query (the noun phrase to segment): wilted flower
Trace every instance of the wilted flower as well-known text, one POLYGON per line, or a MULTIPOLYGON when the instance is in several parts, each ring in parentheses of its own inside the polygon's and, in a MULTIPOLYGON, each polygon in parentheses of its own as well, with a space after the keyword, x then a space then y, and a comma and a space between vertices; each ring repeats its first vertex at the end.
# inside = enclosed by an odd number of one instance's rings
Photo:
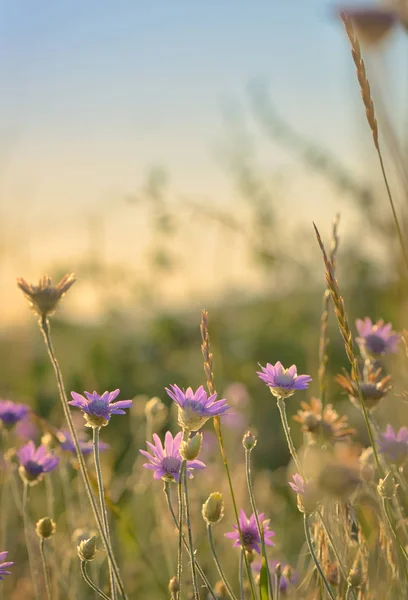
POLYGON ((36 532, 39 537, 46 539, 52 536, 56 531, 56 523, 50 517, 46 517, 37 521, 35 529, 36 532))
POLYGON ((17 278, 17 285, 23 292, 28 301, 30 306, 39 317, 46 317, 54 313, 58 304, 64 295, 76 280, 76 276, 72 273, 64 276, 56 286, 53 286, 50 278, 46 274, 41 278, 37 286, 30 284, 23 278, 17 278))
POLYGON ((400 428, 398 432, 395 432, 394 428, 388 423, 385 433, 380 434, 379 447, 379 451, 386 455, 390 461, 399 464, 404 463, 408 456, 408 428, 404 426, 400 428))
POLYGON ((112 403, 112 402, 119 394, 121 390, 117 389, 112 392, 105 391, 100 397, 95 391, 91 394, 85 391, 85 397, 75 392, 70 392, 73 399, 69 404, 81 409, 86 422, 86 427, 97 427, 106 426, 109 422, 112 414, 125 414, 125 409, 132 405, 132 400, 124 400, 112 403))
POLYGON ((222 415, 228 411, 229 407, 225 399, 216 400, 217 393, 208 396, 202 385, 194 392, 190 386, 185 392, 176 385, 172 385, 165 390, 169 396, 178 406, 178 422, 181 428, 191 431, 198 431, 208 419, 222 415))
MULTIPOLYGON (((180 448, 182 440, 182 432, 179 432, 174 438, 169 430, 165 435, 165 442, 163 446, 161 441, 157 434, 153 434, 154 445, 147 441, 147 445, 151 453, 144 450, 139 450, 140 453, 151 461, 142 465, 146 468, 154 471, 154 479, 160 479, 171 482, 173 481, 178 482, 182 460, 180 453, 180 448)), ((204 463, 198 460, 187 461, 187 472, 190 478, 193 477, 192 469, 201 469, 205 467, 204 463)))
POLYGON ((307 389, 312 377, 305 375, 297 375, 297 369, 295 365, 293 365, 286 370, 279 361, 274 365, 267 363, 266 367, 261 367, 261 371, 257 372, 259 378, 265 382, 270 388, 271 393, 277 397, 286 398, 292 396, 295 391, 307 389))
POLYGON ((2 561, 7 558, 8 552, 9 551, 2 551, 4 552, 0 552, 0 581, 4 579, 4 575, 11 574, 11 572, 7 570, 9 567, 15 564, 14 562, 1 562, 2 561))
MULTIPOLYGON (((260 546, 261 542, 256 523, 255 514, 252 514, 249 519, 243 509, 241 509, 239 515, 239 522, 243 540, 244 549, 250 551, 254 550, 259 554, 261 553, 260 546)), ((275 535, 275 533, 269 529, 269 519, 264 518, 264 513, 260 513, 258 516, 259 523, 264 534, 264 540, 266 545, 274 546, 274 543, 269 539, 275 535)), ((224 534, 226 538, 235 540, 234 547, 241 547, 241 542, 238 527, 235 523, 233 526, 234 531, 224 534)))
MULTIPOLYGON (((392 388, 390 384, 391 378, 390 376, 386 376, 379 380, 381 369, 370 370, 366 381, 359 380, 359 387, 367 409, 370 410, 374 409, 392 388)), ((344 370, 344 374, 338 374, 335 379, 338 384, 347 392, 351 401, 357 408, 361 408, 361 405, 356 384, 353 378, 344 370)))
POLYGON ((333 408, 331 404, 326 404, 323 409, 321 400, 313 397, 309 404, 303 401, 300 403, 302 408, 293 418, 302 425, 301 430, 319 438, 333 442, 338 441, 343 441, 355 433, 355 429, 348 427, 348 417, 345 415, 341 416, 333 408))
MULTIPOLYGON (((56 434, 57 439, 61 448, 64 450, 75 454, 76 452, 75 446, 71 435, 69 430, 63 429, 64 430, 59 430, 56 434)), ((81 439, 81 434, 79 434, 78 437, 79 444, 82 454, 86 455, 93 452, 93 444, 92 440, 87 440, 81 439)), ((99 451, 103 451, 109 448, 109 444, 99 440, 99 451)))
POLYGON ((370 318, 366 317, 364 320, 356 319, 356 325, 359 335, 356 339, 362 354, 365 358, 374 359, 379 358, 387 354, 393 353, 397 352, 397 345, 401 337, 393 331, 391 323, 384 324, 383 320, 378 321, 377 323, 373 324, 370 318))
POLYGON ((47 448, 41 444, 37 450, 33 441, 29 441, 26 445, 21 448, 17 453, 18 458, 20 462, 19 473, 22 479, 30 485, 33 485, 37 483, 43 478, 44 474, 55 469, 58 464, 59 459, 52 454, 47 452, 47 448))
POLYGON ((398 19, 397 14, 393 11, 384 7, 378 6, 365 6, 356 7, 345 7, 340 9, 343 14, 351 20, 353 25, 360 40, 368 46, 373 46, 382 41, 396 24, 398 19))
POLYGON ((96 538, 97 537, 93 536, 86 540, 81 541, 77 547, 77 553, 80 560, 86 562, 94 560, 96 553, 96 538))
POLYGON ((0 400, 0 419, 3 425, 6 429, 10 429, 19 422, 26 417, 29 411, 28 405, 15 403, 9 400, 0 400))

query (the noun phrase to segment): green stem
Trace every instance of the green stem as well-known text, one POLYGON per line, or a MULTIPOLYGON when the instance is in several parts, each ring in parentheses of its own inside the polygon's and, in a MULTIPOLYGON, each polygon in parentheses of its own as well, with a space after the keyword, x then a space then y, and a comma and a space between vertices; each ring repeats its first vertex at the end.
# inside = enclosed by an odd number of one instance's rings
POLYGON ((217 570, 227 590, 231 600, 237 600, 235 595, 225 575, 218 557, 216 551, 212 531, 212 527, 209 522, 207 525, 207 532, 211 550, 217 570))
MULTIPOLYGON (((184 468, 184 460, 180 467, 179 475, 178 488, 178 546, 177 569, 177 577, 179 584, 179 590, 177 594, 178 600, 182 599, 181 598, 182 576, 182 549, 183 527, 183 505, 182 482, 182 475, 184 468)), ((188 551, 190 551, 190 547, 187 543, 188 551)))
POLYGON ((260 523, 256 506, 255 498, 252 481, 251 464, 251 450, 245 449, 245 456, 246 474, 246 478, 252 510, 254 514, 256 522, 258 534, 260 538, 261 542, 262 557, 263 557, 266 565, 268 584, 271 599, 273 600, 273 587, 272 578, 270 573, 266 551, 265 538, 263 528, 260 523))
POLYGON ((310 533, 309 524, 309 516, 306 514, 304 514, 304 525, 305 535, 308 547, 314 561, 316 568, 318 571, 328 593, 331 599, 332 600, 336 600, 333 594, 329 584, 326 579, 320 565, 314 550, 313 544, 310 533))
POLYGON ((44 546, 45 539, 41 537, 40 542, 40 550, 42 561, 45 582, 47 595, 48 600, 52 600, 51 591, 51 585, 50 581, 49 572, 47 566, 45 551, 44 546))
POLYGON ((83 577, 85 581, 99 596, 105 600, 112 600, 106 594, 95 585, 89 577, 89 576, 86 569, 87 562, 85 561, 81 561, 81 572, 83 577))
POLYGON ((240 600, 245 600, 244 586, 243 579, 243 559, 245 555, 245 551, 242 547, 240 554, 239 567, 239 573, 240 593, 240 600))
POLYGON ((279 600, 280 598, 280 586, 281 576, 276 576, 276 600, 279 600))
POLYGON ((186 523, 188 535, 188 541, 190 549, 190 560, 193 586, 194 600, 199 600, 199 595, 197 583, 195 556, 192 533, 190 514, 189 500, 188 495, 188 486, 187 461, 183 460, 182 466, 185 467, 180 469, 180 477, 183 481, 184 493, 184 499, 186 518, 186 523))
MULTIPOLYGON (((93 448, 94 460, 97 477, 99 495, 100 509, 102 517, 103 525, 106 536, 109 541, 109 545, 111 546, 111 541, 110 537, 109 524, 107 514, 101 466, 100 461, 99 445, 100 427, 93 427, 93 448)), ((109 573, 110 585, 112 596, 112 600, 117 600, 117 597, 115 581, 111 563, 109 561, 109 573)))
POLYGON ((287 420, 286 412, 286 408, 284 398, 278 396, 277 401, 277 405, 279 410, 282 423, 288 446, 291 455, 299 472, 302 476, 302 468, 298 459, 295 447, 292 440, 290 433, 290 427, 287 420))
MULTIPOLYGON (((237 505, 234 491, 229 467, 225 450, 222 433, 221 425, 219 417, 215 417, 213 420, 215 431, 219 442, 220 450, 227 476, 230 493, 231 497, 239 535, 241 547, 244 548, 242 529, 240 523, 237 505)), ((256 600, 256 593, 251 574, 251 568, 245 552, 244 551, 243 561, 244 559, 248 579, 251 591, 252 599, 256 600)))
POLYGON ((103 544, 106 551, 120 591, 124 599, 128 600, 118 566, 103 526, 103 522, 98 510, 97 504, 93 493, 91 484, 84 457, 80 448, 78 439, 69 409, 68 401, 61 371, 52 344, 48 319, 44 315, 39 321, 40 329, 43 335, 45 344, 55 373, 56 378, 61 401, 66 422, 75 447, 76 455, 86 491, 103 544))
MULTIPOLYGON (((170 493, 170 483, 165 481, 164 490, 167 505, 171 514, 174 524, 178 532, 180 532, 178 519, 177 518, 172 505, 170 493)), ((196 561, 197 570, 202 580, 213 600, 217 600, 217 597, 203 570, 200 566, 198 562, 196 561)), ((182 542, 184 546, 189 553, 190 550, 188 544, 185 538, 184 534, 181 535, 182 542)))
POLYGON ((32 546, 30 534, 31 534, 31 529, 29 520, 28 509, 28 504, 29 488, 28 483, 24 482, 22 508, 24 525, 24 529, 27 549, 30 569, 34 592, 34 597, 38 600, 40 597, 38 586, 38 576, 36 570, 34 559, 32 552, 32 546))

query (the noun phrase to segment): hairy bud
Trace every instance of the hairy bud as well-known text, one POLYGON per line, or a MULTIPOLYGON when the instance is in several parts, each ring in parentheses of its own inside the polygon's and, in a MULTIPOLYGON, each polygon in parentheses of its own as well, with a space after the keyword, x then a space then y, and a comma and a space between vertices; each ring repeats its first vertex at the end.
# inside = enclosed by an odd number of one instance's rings
POLYGON ((203 435, 204 434, 198 433, 192 437, 188 438, 188 440, 182 442, 180 448, 180 454, 183 459, 188 460, 194 460, 198 457, 201 450, 203 435))
POLYGON ((39 537, 46 539, 52 536, 56 531, 56 524, 50 517, 46 517, 37 521, 35 529, 36 532, 39 537))
POLYGON ((207 524, 214 524, 220 522, 224 515, 224 506, 223 497, 220 492, 214 492, 210 494, 207 500, 202 507, 202 515, 207 524))
POLYGON ((86 562, 94 560, 96 553, 96 538, 97 537, 93 536, 86 540, 81 541, 77 547, 78 558, 79 557, 81 561, 86 561, 86 562))

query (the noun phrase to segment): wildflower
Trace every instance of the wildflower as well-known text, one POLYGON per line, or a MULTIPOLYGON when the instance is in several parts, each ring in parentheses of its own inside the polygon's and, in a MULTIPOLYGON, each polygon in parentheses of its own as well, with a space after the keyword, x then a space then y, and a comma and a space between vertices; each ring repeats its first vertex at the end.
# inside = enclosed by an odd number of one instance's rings
POLYGON ((341 12, 352 21, 359 39, 368 46, 374 46, 383 40, 397 23, 398 17, 395 12, 384 7, 376 6, 359 6, 361 7, 342 8, 341 12))
POLYGON ((292 476, 293 482, 289 482, 289 485, 297 495, 297 505, 300 512, 311 514, 318 508, 318 496, 316 487, 314 483, 305 481, 305 479, 298 473, 292 476))
POLYGON ((17 453, 18 458, 20 462, 19 473, 23 480, 30 485, 34 485, 42 479, 45 473, 49 472, 55 469, 59 463, 59 459, 52 454, 47 452, 46 446, 40 445, 37 450, 33 441, 29 441, 26 445, 21 448, 17 453))
POLYGON ((359 335, 356 339, 364 358, 372 359, 376 359, 388 354, 397 352, 397 345, 401 337, 393 331, 391 323, 384 324, 383 320, 378 321, 377 323, 373 324, 370 318, 366 317, 364 320, 356 319, 356 325, 359 335))
MULTIPOLYGON (((153 434, 154 445, 147 441, 147 445, 151 453, 144 450, 139 450, 140 453, 151 461, 142 465, 146 468, 154 471, 154 479, 162 479, 169 482, 173 481, 178 482, 182 460, 180 453, 180 448, 182 440, 182 432, 179 432, 174 438, 169 430, 165 435, 165 442, 163 446, 161 441, 157 434, 153 434)), ((204 463, 198 460, 187 460, 187 472, 190 478, 193 477, 192 469, 201 469, 205 467, 204 463)))
POLYGON ((0 400, 0 419, 4 427, 9 430, 15 425, 26 417, 29 411, 28 405, 15 403, 9 400, 0 400))
POLYGON ((302 409, 292 418, 302 424, 301 430, 310 434, 315 437, 331 441, 344 441, 356 431, 348 426, 348 417, 345 415, 341 416, 333 408, 331 404, 327 404, 323 409, 321 400, 313 397, 309 404, 303 401, 300 403, 302 409))
POLYGON ((38 536, 42 538, 46 539, 52 536, 56 531, 56 524, 50 517, 46 517, 39 520, 36 524, 35 530, 38 536))
MULTIPOLYGON (((282 561, 276 560, 269 562, 269 570, 272 575, 280 576, 279 581, 280 591, 284 596, 287 591, 290 585, 296 584, 298 578, 297 574, 292 567, 288 564, 282 561)), ((257 561, 251 567, 258 573, 260 573, 262 566, 262 561, 257 561)))
MULTIPOLYGON (((74 454, 76 453, 75 445, 69 430, 62 429, 64 430, 59 430, 56 434, 57 439, 61 448, 66 451, 70 452, 74 454)), ((79 434, 79 444, 82 454, 87 455, 93 452, 93 444, 92 440, 87 440, 81 439, 81 434, 79 434)), ((103 451, 109 448, 109 444, 99 441, 99 451, 103 451)))
POLYGON ((0 581, 4 579, 3 575, 12 574, 7 569, 11 566, 15 564, 14 562, 1 562, 2 561, 7 558, 8 552, 9 551, 2 551, 4 552, 0 552, 0 581))
POLYGON ((86 562, 94 560, 96 553, 96 538, 97 537, 93 536, 86 540, 81 541, 77 547, 77 553, 80 560, 86 562))
MULTIPOLYGON (((261 542, 256 523, 255 514, 252 514, 249 519, 242 508, 239 515, 239 522, 242 533, 243 544, 245 551, 255 551, 261 554, 260 545, 261 542)), ((269 539, 275 535, 275 532, 269 530, 269 519, 264 519, 264 513, 260 513, 258 516, 259 523, 264 534, 264 540, 266 545, 274 546, 274 543, 269 539)), ((241 547, 240 534, 239 536, 238 526, 235 524, 233 525, 234 531, 224 534, 227 538, 235 540, 234 547, 241 547)))
POLYGON ((86 398, 75 392, 70 392, 73 399, 69 404, 81 409, 86 422, 86 427, 94 427, 99 428, 108 424, 112 414, 125 414, 125 409, 132 405, 132 400, 124 400, 113 403, 112 402, 119 394, 121 390, 118 389, 112 392, 105 391, 100 397, 95 391, 91 394, 85 391, 86 398))
POLYGON ((56 286, 53 286, 50 278, 46 274, 41 278, 37 286, 30 284, 23 278, 17 278, 17 285, 23 292, 28 301, 30 306, 40 318, 48 317, 54 313, 61 299, 76 280, 76 276, 72 273, 64 276, 56 286))
MULTIPOLYGON (((368 410, 373 410, 392 388, 390 384, 391 378, 390 376, 386 376, 379 380, 381 369, 373 370, 371 368, 365 381, 359 379, 359 386, 365 405, 368 410)), ((343 374, 338 374, 335 379, 338 384, 342 387, 344 391, 348 393, 350 401, 358 408, 362 408, 361 407, 357 386, 354 379, 345 370, 343 374)))
POLYGON ((212 492, 202 507, 202 515, 207 524, 214 524, 220 522, 224 515, 224 506, 223 497, 220 492, 212 492))
POLYGON ((297 369, 295 365, 293 365, 286 370, 279 361, 274 365, 267 363, 266 367, 261 367, 262 370, 257 373, 260 379, 264 381, 270 388, 271 393, 276 397, 285 398, 292 396, 295 391, 307 389, 308 385, 311 380, 311 377, 307 375, 297 375, 297 369))
POLYGON ((178 422, 181 428, 191 431, 198 431, 208 419, 220 416, 228 411, 229 407, 225 399, 216 400, 217 393, 208 396, 202 385, 194 392, 190 386, 185 392, 176 385, 172 385, 165 390, 169 396, 178 406, 178 422))
POLYGON ((397 433, 392 426, 388 423, 385 433, 380 434, 379 447, 380 452, 386 455, 388 459, 392 462, 400 465, 405 462, 408 456, 408 428, 403 426, 397 433))

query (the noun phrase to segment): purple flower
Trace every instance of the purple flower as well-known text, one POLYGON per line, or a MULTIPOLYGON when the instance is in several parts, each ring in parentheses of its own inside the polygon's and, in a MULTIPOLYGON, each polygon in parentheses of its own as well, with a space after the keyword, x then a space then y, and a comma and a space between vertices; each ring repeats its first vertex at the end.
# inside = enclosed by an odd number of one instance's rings
POLYGON ((286 398, 292 396, 296 390, 303 390, 308 388, 308 384, 313 379, 308 375, 297 375, 297 369, 295 365, 293 365, 286 370, 279 361, 274 365, 267 363, 266 368, 260 365, 262 370, 257 373, 260 379, 264 381, 270 388, 272 394, 277 397, 286 398))
MULTIPOLYGON (((147 445, 151 453, 144 450, 139 450, 141 454, 147 458, 150 462, 143 465, 146 468, 154 471, 154 479, 162 479, 169 482, 173 481, 178 482, 179 478, 180 467, 182 462, 182 458, 180 454, 180 448, 183 435, 181 431, 173 438, 171 432, 167 431, 165 435, 165 440, 164 447, 157 434, 153 434, 154 445, 147 441, 147 445)), ((198 460, 187 461, 187 472, 190 478, 193 477, 192 469, 201 469, 205 467, 204 463, 198 460)))
MULTIPOLYGON (((269 570, 272 576, 274 576, 276 572, 276 568, 279 563, 281 567, 280 590, 283 593, 285 593, 290 585, 296 584, 298 578, 297 574, 291 566, 287 563, 278 560, 274 560, 269 563, 269 570)), ((260 573, 262 565, 261 561, 252 562, 252 567, 255 572, 260 573)))
POLYGON ((303 477, 299 474, 295 474, 292 478, 293 478, 294 482, 289 482, 289 486, 291 487, 294 492, 300 495, 304 495, 305 493, 305 485, 306 485, 303 477))
POLYGON ((42 479, 44 474, 55 469, 58 464, 59 459, 52 454, 47 452, 47 448, 43 445, 40 445, 37 450, 33 441, 29 441, 26 445, 21 448, 17 453, 18 458, 20 462, 19 472, 22 479, 30 485, 33 485, 42 479))
POLYGON ((85 391, 85 397, 75 392, 70 392, 73 400, 68 403, 71 405, 80 408, 86 421, 86 427, 100 427, 108 424, 112 414, 125 414, 124 409, 129 408, 132 404, 132 400, 124 400, 113 403, 112 402, 119 394, 121 390, 118 389, 112 392, 105 391, 100 397, 95 391, 91 394, 85 391))
MULTIPOLYGON (((75 454, 76 452, 75 446, 71 435, 69 431, 64 429, 57 432, 56 436, 62 449, 69 452, 75 454)), ((81 439, 83 435, 79 434, 78 436, 79 440, 79 444, 82 454, 86 455, 93 452, 93 444, 92 440, 87 440, 81 439)), ((99 441, 99 451, 105 450, 109 448, 109 444, 99 441)))
POLYGON ((8 552, 9 551, 2 551, 4 552, 0 552, 0 581, 4 579, 3 575, 12 574, 7 569, 11 566, 15 564, 14 562, 1 562, 2 561, 7 558, 8 552))
POLYGON ((368 316, 364 320, 356 319, 356 327, 359 335, 356 339, 362 354, 365 358, 375 359, 385 355, 397 352, 397 345, 401 337, 392 330, 392 323, 384 324, 383 320, 377 321, 374 325, 368 316))
POLYGON ((165 390, 169 396, 178 406, 178 422, 181 428, 191 431, 198 431, 208 419, 215 417, 220 416, 228 411, 229 407, 225 399, 216 401, 217 393, 208 396, 202 385, 194 393, 190 386, 185 392, 176 385, 172 385, 165 390))
MULTIPOLYGON (((245 550, 254 550, 260 554, 261 553, 260 546, 261 542, 256 523, 255 514, 252 514, 249 519, 242 508, 239 515, 239 522, 242 533, 243 542, 245 550)), ((269 538, 274 536, 275 532, 269 530, 269 519, 264 519, 264 513, 260 513, 258 517, 260 525, 263 530, 265 543, 270 546, 274 546, 274 544, 269 538)), ((233 525, 234 531, 224 534, 227 538, 235 540, 234 547, 241 547, 240 534, 239 536, 238 526, 235 524, 233 525)))
POLYGON ((389 424, 386 429, 385 433, 381 434, 379 442, 379 450, 388 457, 390 461, 401 464, 408 458, 408 428, 404 426, 396 433, 393 427, 389 424))
POLYGON ((0 400, 0 419, 6 429, 10 429, 17 423, 26 417, 29 411, 29 407, 23 404, 18 404, 13 402, 9 400, 0 400))

